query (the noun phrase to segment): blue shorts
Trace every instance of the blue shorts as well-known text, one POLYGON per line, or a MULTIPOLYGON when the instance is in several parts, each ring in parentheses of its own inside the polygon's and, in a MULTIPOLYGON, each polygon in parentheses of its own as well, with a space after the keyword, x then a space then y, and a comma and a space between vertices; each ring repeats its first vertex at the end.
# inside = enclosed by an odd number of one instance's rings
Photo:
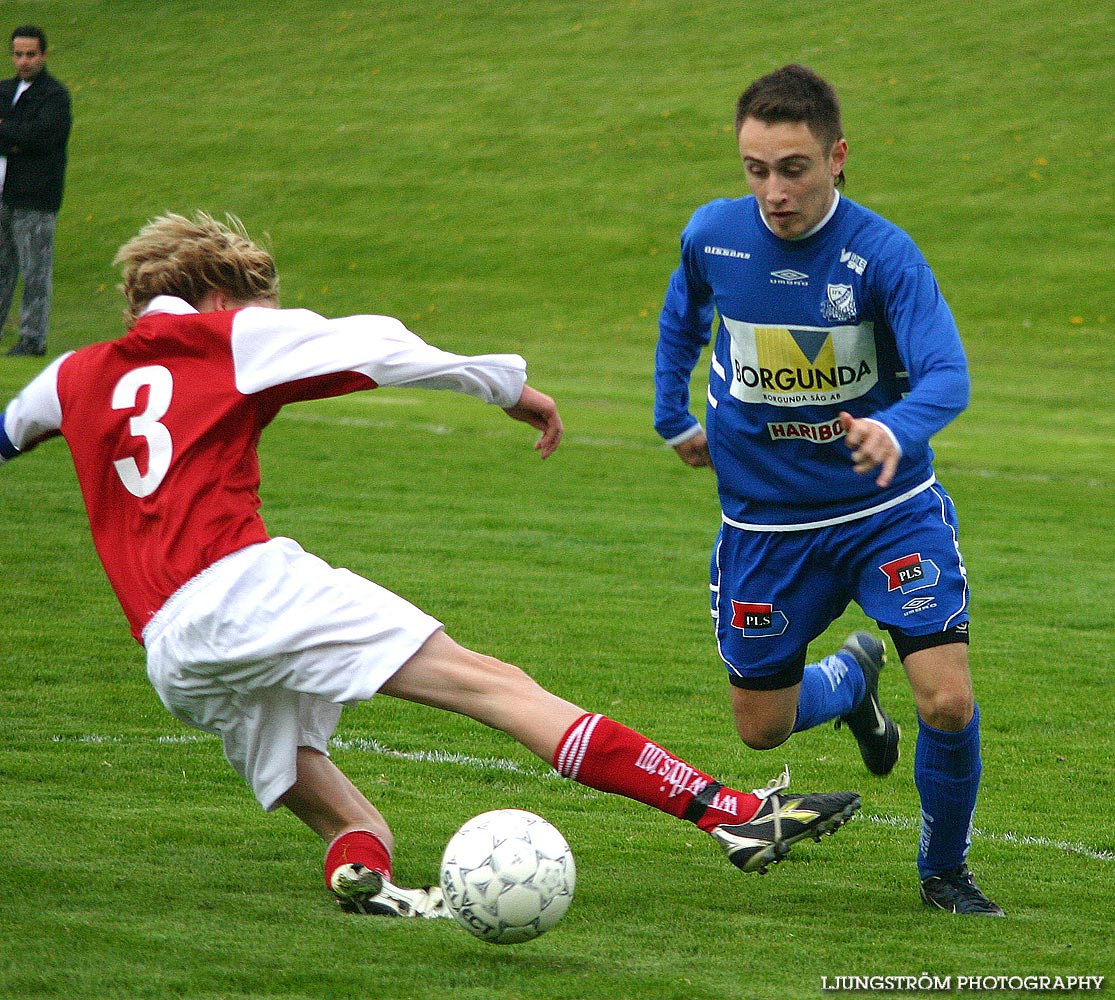
POLYGON ((733 685, 758 690, 789 687, 801 681, 808 644, 822 634, 853 601, 882 628, 914 637, 932 636, 967 624, 969 597, 966 572, 958 544, 958 527, 954 504, 943 487, 936 483, 898 506, 858 520, 799 531, 750 531, 723 524, 711 560, 711 598, 718 648, 733 685))

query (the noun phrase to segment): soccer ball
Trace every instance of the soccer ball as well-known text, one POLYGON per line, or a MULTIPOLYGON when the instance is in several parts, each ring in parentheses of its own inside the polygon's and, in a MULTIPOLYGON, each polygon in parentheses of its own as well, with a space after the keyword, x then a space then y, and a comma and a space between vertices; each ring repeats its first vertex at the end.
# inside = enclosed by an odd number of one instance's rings
POLYGON ((451 838, 442 857, 440 879, 447 905, 459 923, 480 940, 497 944, 511 944, 531 940, 553 927, 564 915, 572 901, 576 877, 574 857, 563 835, 543 817, 520 809, 498 809, 481 814, 467 821, 451 838))

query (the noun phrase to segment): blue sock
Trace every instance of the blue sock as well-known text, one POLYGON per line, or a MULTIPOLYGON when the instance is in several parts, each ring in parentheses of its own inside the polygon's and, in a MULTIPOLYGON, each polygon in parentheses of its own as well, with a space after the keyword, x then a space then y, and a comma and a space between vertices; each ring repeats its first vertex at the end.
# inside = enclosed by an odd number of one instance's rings
POLYGON ((851 653, 841 651, 829 656, 817 663, 806 665, 802 681, 796 719, 793 731, 799 732, 848 714, 863 698, 866 688, 862 670, 851 653))
POLYGON ((918 868, 921 879, 964 864, 970 846, 972 823, 982 768, 980 752, 979 709, 977 704, 972 719, 966 728, 958 732, 947 732, 932 728, 919 719, 919 730, 914 759, 914 778, 921 800, 922 824, 918 858, 918 868))

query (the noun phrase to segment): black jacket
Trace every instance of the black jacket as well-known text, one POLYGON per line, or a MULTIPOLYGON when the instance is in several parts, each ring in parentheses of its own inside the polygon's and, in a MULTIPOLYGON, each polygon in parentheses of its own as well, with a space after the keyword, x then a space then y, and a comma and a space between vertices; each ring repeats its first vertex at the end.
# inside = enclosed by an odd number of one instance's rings
POLYGON ((13 107, 12 101, 19 83, 18 77, 0 81, 0 155, 7 156, 7 169, 3 185, 2 202, 11 207, 57 212, 62 202, 68 140, 72 121, 70 96, 67 88, 44 68, 13 107))

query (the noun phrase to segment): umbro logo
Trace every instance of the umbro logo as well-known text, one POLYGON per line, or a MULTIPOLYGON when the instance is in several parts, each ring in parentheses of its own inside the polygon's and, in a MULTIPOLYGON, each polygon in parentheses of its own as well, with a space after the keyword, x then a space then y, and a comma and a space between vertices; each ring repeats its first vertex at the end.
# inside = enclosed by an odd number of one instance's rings
POLYGON ((791 268, 786 268, 771 272, 772 284, 808 285, 808 274, 796 270, 791 268))

